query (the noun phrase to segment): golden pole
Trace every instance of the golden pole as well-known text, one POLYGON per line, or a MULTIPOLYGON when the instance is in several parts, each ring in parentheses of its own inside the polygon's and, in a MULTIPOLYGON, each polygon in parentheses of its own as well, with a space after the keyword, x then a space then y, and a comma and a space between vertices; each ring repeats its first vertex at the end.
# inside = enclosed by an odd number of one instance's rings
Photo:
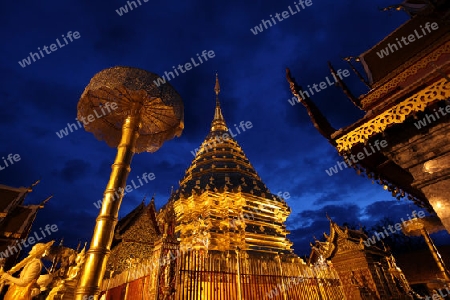
POLYGON ((238 300, 242 300, 241 289, 241 284, 240 263, 240 251, 239 247, 234 251, 236 252, 237 262, 237 275, 236 273, 237 279, 237 294, 238 300))
POLYGON ((126 284, 124 300, 128 299, 129 282, 130 273, 131 271, 132 259, 130 259, 129 262, 128 271, 127 275, 126 284))
POLYGON ((123 196, 123 192, 129 172, 134 148, 139 135, 138 129, 140 125, 140 113, 136 116, 128 116, 125 121, 122 127, 122 135, 121 140, 117 148, 117 154, 112 169, 109 181, 106 187, 100 212, 96 220, 96 224, 85 264, 83 268, 75 296, 75 300, 97 300, 100 292, 100 285, 106 269, 106 265, 114 235, 114 231, 118 218, 118 214, 123 196), (116 191, 120 191, 118 199, 114 196, 116 191))
POLYGON ((441 273, 444 278, 446 282, 450 282, 450 279, 443 260, 436 247, 430 237, 427 231, 423 226, 420 230, 420 231, 426 242, 434 259, 437 264, 439 269, 440 269, 441 273))
POLYGON ((283 300, 287 300, 286 296, 287 291, 285 285, 284 285, 282 264, 281 263, 281 258, 279 254, 277 252, 276 259, 278 262, 279 267, 280 271, 280 275, 282 288, 283 289, 282 293, 283 297, 283 300))

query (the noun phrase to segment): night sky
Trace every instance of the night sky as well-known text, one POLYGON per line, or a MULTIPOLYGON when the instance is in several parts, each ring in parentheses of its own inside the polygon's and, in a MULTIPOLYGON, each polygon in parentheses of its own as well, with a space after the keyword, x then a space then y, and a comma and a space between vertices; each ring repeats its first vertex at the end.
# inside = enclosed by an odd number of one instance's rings
MULTIPOLYGON (((289 66, 298 83, 305 86, 321 82, 329 73, 327 61, 331 61, 336 69, 350 69, 342 57, 357 56, 370 48, 409 18, 405 12, 382 12, 378 9, 395 3, 391 1, 312 1, 298 12, 293 1, 247 1, 186 1, 172 2, 140 0, 141 5, 119 15, 116 10, 128 5, 126 1, 82 1, 5 1, 0 12, 0 31, 3 44, 0 51, 0 157, 17 154, 22 159, 0 171, 0 183, 15 186, 28 186, 38 179, 42 180, 27 198, 27 203, 38 203, 50 195, 55 195, 38 215, 32 232, 47 224, 57 224, 59 229, 52 237, 58 240, 64 236, 66 245, 74 247, 81 241, 90 241, 98 210, 93 203, 101 199, 116 152, 84 129, 75 130, 61 139, 55 134, 76 120, 78 100, 92 76, 103 69, 115 66, 137 67, 161 75, 175 66, 189 62, 204 50, 214 52, 214 57, 169 81, 182 97, 185 108, 185 128, 181 137, 168 141, 156 153, 142 153, 134 156, 129 181, 145 173, 154 173, 155 179, 126 195, 121 206, 120 217, 124 216, 141 202, 146 194, 148 201, 154 193, 158 209, 165 204, 172 188, 177 189, 179 181, 193 159, 192 151, 199 146, 208 133, 214 112, 214 73, 219 72, 223 113, 229 127, 249 120, 253 127, 235 137, 260 176, 272 193, 289 193, 288 203, 292 211, 287 223, 296 252, 303 255, 309 252, 309 242, 330 229, 326 214, 339 223, 370 226, 386 216, 397 222, 418 208, 408 200, 396 200, 380 186, 360 176, 352 169, 346 169, 328 177, 325 171, 341 160, 336 151, 313 127, 303 105, 291 106, 288 101, 292 96, 285 78, 285 68, 289 66), (284 11, 288 11, 289 17, 255 35, 250 29, 284 11), (22 68, 30 53, 39 51, 38 46, 44 55, 22 68), (74 38, 68 39, 69 30, 74 38), (43 51, 45 45, 49 54, 43 51)), ((362 112, 353 106, 338 87, 331 86, 311 97, 336 129, 347 126, 362 116, 362 112)), ((355 95, 366 93, 367 89, 353 72, 345 80, 355 95)))

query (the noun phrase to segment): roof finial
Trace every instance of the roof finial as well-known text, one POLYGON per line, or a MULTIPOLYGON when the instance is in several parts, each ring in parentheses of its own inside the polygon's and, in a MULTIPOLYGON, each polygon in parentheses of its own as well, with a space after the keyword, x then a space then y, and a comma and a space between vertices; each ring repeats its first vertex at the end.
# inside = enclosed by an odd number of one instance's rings
POLYGON ((220 91, 220 86, 218 76, 218 72, 216 72, 216 80, 215 87, 214 89, 217 96, 219 95, 220 91))
POLYGON ((228 129, 224 120, 221 110, 219 98, 220 88, 220 86, 218 77, 218 73, 216 71, 216 80, 214 89, 216 94, 216 104, 214 118, 212 124, 211 131, 228 131, 228 129))

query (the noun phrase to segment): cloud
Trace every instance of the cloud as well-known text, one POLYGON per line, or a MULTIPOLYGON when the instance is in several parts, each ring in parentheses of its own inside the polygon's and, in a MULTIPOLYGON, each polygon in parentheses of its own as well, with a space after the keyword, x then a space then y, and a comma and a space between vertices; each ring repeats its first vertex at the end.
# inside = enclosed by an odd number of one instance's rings
POLYGON ((60 172, 62 179, 70 183, 74 183, 73 182, 82 178, 86 175, 90 167, 90 163, 87 162, 83 160, 78 159, 74 159, 72 160, 66 161, 64 167, 60 172))

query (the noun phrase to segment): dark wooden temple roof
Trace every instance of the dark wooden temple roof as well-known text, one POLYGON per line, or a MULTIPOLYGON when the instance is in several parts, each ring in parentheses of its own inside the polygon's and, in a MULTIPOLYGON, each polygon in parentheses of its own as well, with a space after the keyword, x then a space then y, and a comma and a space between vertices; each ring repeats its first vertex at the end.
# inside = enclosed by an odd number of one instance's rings
POLYGON ((442 18, 443 16, 442 11, 435 11, 427 15, 418 15, 409 20, 399 27, 373 47, 359 56, 368 76, 369 80, 372 85, 379 85, 389 80, 396 73, 408 67, 406 62, 411 61, 412 64, 430 53, 430 49, 434 48, 436 44, 440 44, 450 30, 450 26, 445 26, 442 18), (415 29, 420 38, 412 42, 407 45, 402 45, 401 49, 396 41, 415 33, 415 29), (426 31, 426 36, 422 31, 420 26, 424 26, 427 22, 432 23, 437 21, 439 28, 436 30, 426 31), (389 44, 394 45, 400 50, 392 51, 381 59, 377 53, 387 48, 389 44))
POLYGON ((0 217, 6 216, 9 211, 17 206, 22 204, 24 200, 26 194, 31 191, 29 188, 22 187, 20 188, 16 188, 3 185, 0 185, 0 217))
POLYGON ((4 185, 0 185, 0 239, 4 240, 9 238, 14 239, 23 239, 27 237, 38 211, 50 198, 46 199, 40 205, 23 205, 27 195, 38 182, 37 182, 28 187, 23 187, 17 188, 4 185))
POLYGON ((39 205, 31 205, 27 206, 18 206, 4 219, 0 225, 0 238, 8 238, 23 239, 27 237, 31 228, 33 222, 40 207, 39 205))
POLYGON ((0 185, 0 251, 6 259, 4 267, 6 270, 13 265, 20 252, 20 248, 18 246, 15 251, 14 248, 9 249, 8 247, 14 247, 18 240, 26 240, 29 234, 37 213, 51 197, 48 198, 39 204, 33 205, 24 205, 25 198, 32 190, 32 188, 40 181, 38 181, 28 187, 21 187, 17 188, 4 185, 0 185))

